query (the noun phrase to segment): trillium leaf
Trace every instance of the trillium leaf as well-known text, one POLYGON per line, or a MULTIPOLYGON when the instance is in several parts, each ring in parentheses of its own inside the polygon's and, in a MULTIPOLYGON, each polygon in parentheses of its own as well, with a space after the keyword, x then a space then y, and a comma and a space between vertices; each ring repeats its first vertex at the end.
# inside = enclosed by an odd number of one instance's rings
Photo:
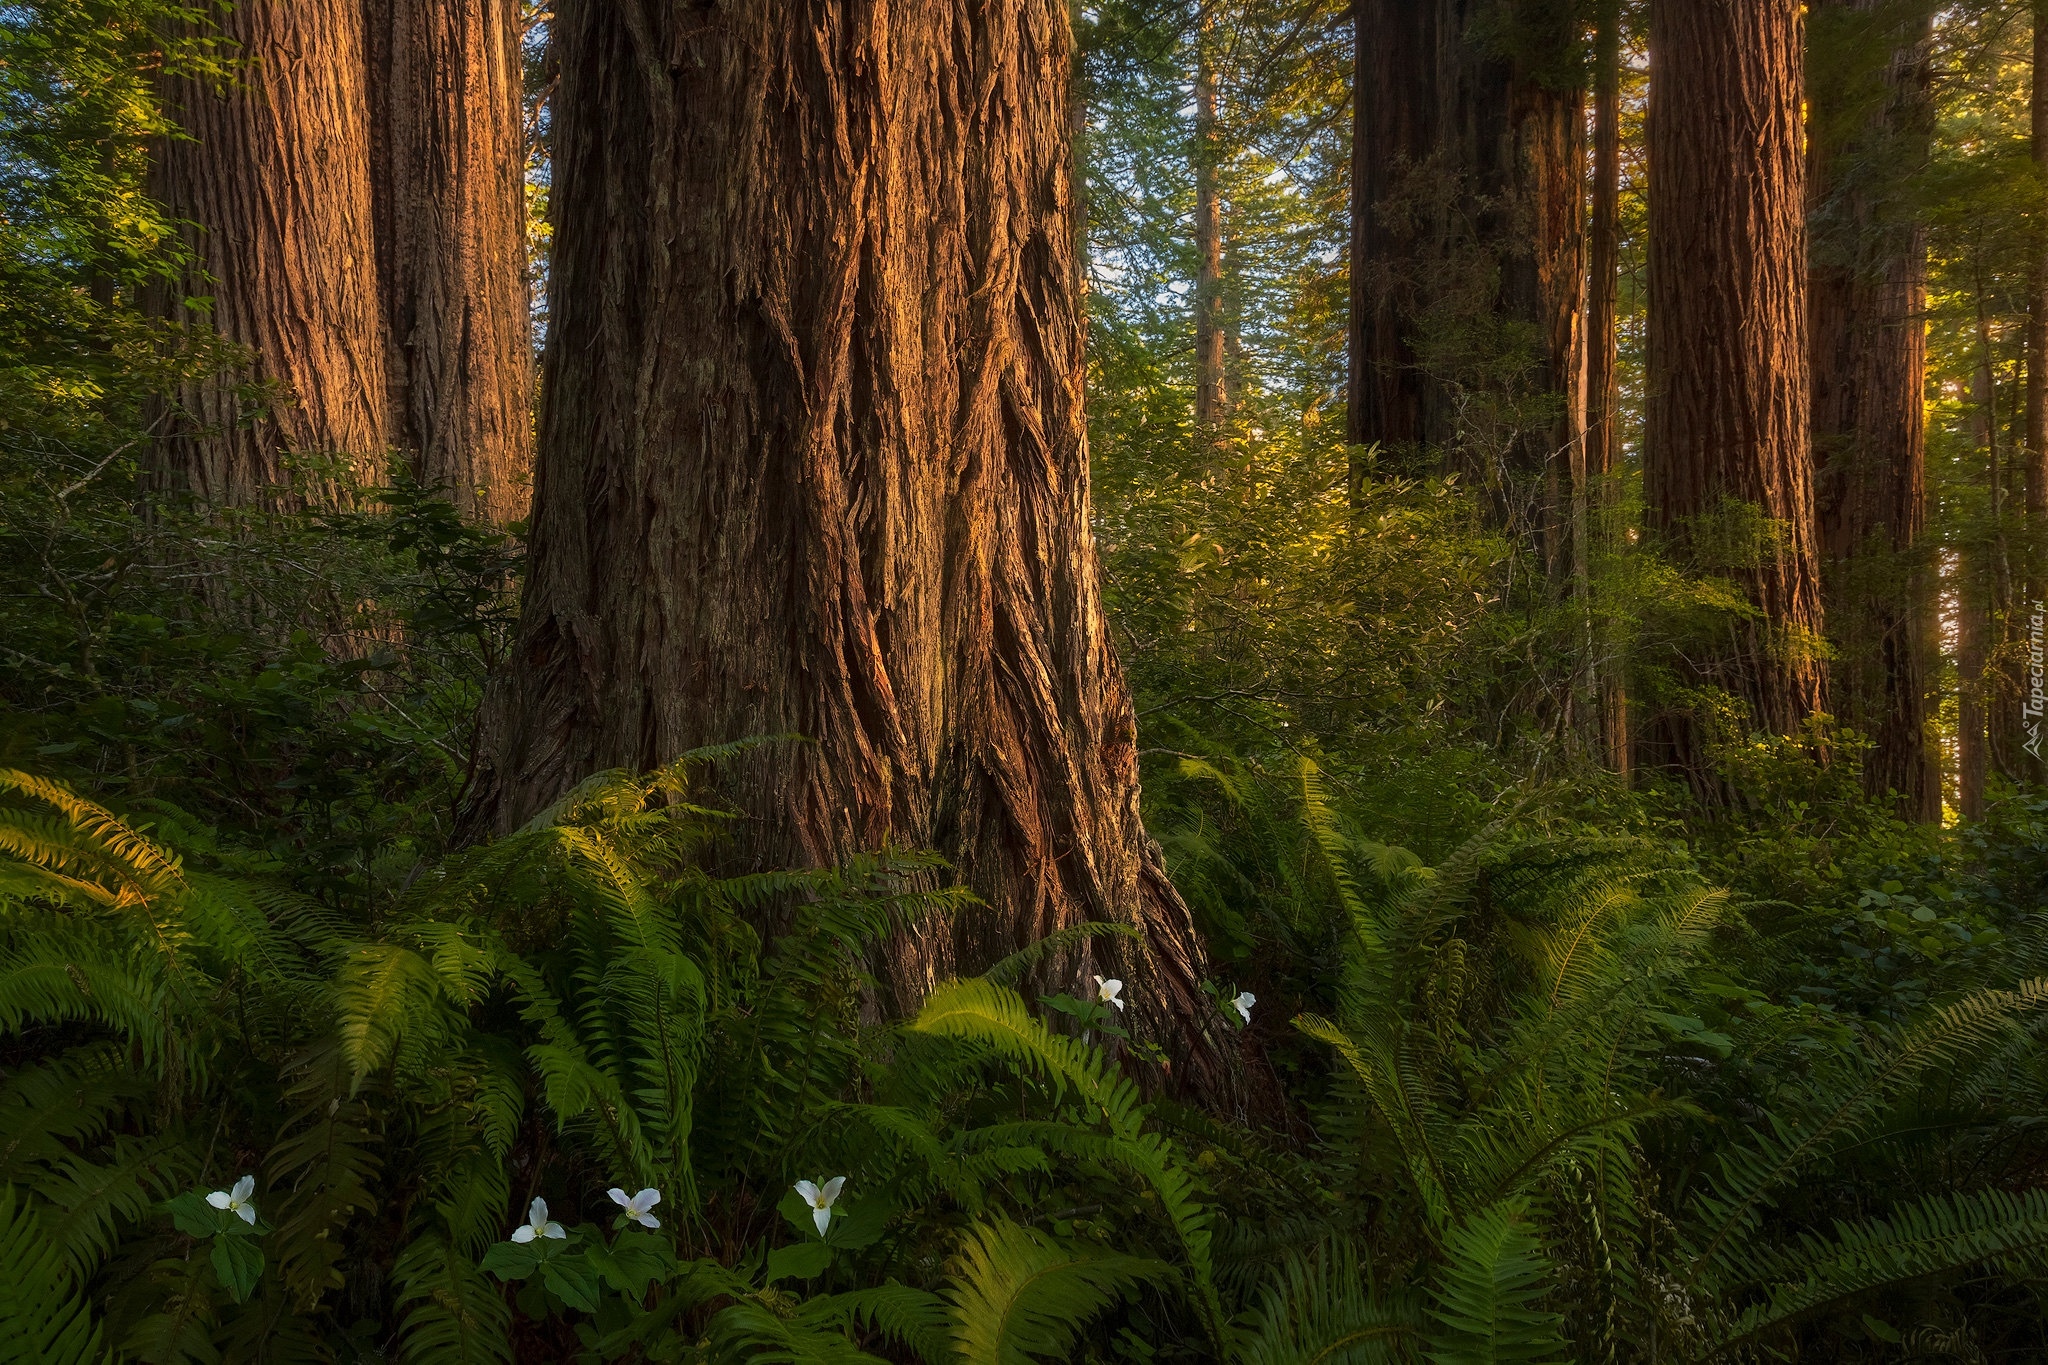
POLYGON ((789 1245, 771 1250, 767 1258, 765 1281, 770 1284, 783 1279, 807 1280, 819 1275, 830 1265, 833 1258, 833 1249, 822 1242, 813 1240, 789 1245))
POLYGON ((235 1302, 245 1302, 259 1281, 264 1264, 263 1252, 254 1239, 240 1236, 219 1236, 214 1241, 210 1259, 216 1274, 235 1302))
POLYGON ((531 1276, 542 1264, 542 1255, 534 1243, 499 1242, 491 1246, 483 1258, 481 1268, 503 1280, 519 1280, 531 1276))
POLYGON ((209 1205, 204 1194, 198 1191, 189 1191, 167 1201, 164 1207, 170 1214, 178 1230, 194 1237, 210 1237, 225 1231, 227 1215, 209 1205))
POLYGON ((542 1284, 568 1307, 591 1313, 597 1310, 600 1288, 598 1276, 584 1257, 554 1257, 544 1265, 542 1284))

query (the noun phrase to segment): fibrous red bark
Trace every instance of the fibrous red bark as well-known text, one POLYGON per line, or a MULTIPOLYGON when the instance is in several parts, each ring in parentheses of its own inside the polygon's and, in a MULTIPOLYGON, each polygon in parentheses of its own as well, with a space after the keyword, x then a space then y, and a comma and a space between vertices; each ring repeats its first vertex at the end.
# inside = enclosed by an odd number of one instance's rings
MULTIPOLYGON (((1874 741, 1864 772, 1872 796, 1896 793, 1901 812, 1911 819, 1939 820, 1942 799, 1936 751, 1927 741, 1927 613, 1932 607, 1927 571, 1913 556, 1925 519, 1926 234, 1902 189, 1903 178, 1924 160, 1932 126, 1928 87, 1927 20, 1901 31, 1881 68, 1857 74, 1816 106, 1816 124, 1829 123, 1827 102, 1850 107, 1851 129, 1820 128, 1809 140, 1815 222, 1809 306, 1817 521, 1834 657, 1830 698, 1839 718, 1874 741)), ((1878 0, 1833 0, 1831 17, 1849 18, 1843 38, 1871 48, 1870 16, 1886 22, 1878 0)))
MULTIPOLYGON (((1572 6, 1559 0, 1360 0, 1356 8, 1349 439, 1409 462, 1424 451, 1497 486, 1503 477, 1556 475, 1577 443, 1584 257, 1584 96, 1572 6), (1473 392, 1489 385, 1503 391, 1482 401, 1519 408, 1504 425, 1525 427, 1492 451, 1468 429, 1473 392)), ((1551 560, 1562 563, 1562 545, 1552 525, 1551 560)), ((1560 499, 1540 513, 1555 518, 1560 499)))
POLYGON ((269 386, 272 402, 254 407, 228 378, 185 385, 161 435, 158 458, 170 485, 210 503, 245 503, 286 482, 286 455, 336 457, 354 474, 374 476, 391 437, 382 300, 377 276, 364 22, 359 0, 252 0, 224 12, 219 22, 246 62, 240 82, 226 88, 179 78, 165 91, 166 103, 184 136, 164 143, 153 165, 150 190, 176 217, 192 223, 196 275, 155 301, 155 312, 213 330, 254 355, 254 377, 269 386), (211 299, 204 311, 185 307, 187 295, 211 299))
POLYGON ((154 301, 155 312, 206 327, 248 352, 251 372, 190 385, 178 396, 157 459, 170 485, 211 504, 244 503, 277 496, 292 458, 334 461, 339 475, 374 483, 397 452, 423 482, 443 485, 463 510, 501 522, 522 514, 531 452, 532 359, 525 292, 524 152, 516 0, 247 0, 220 12, 221 34, 238 46, 238 79, 222 88, 181 79, 165 95, 182 135, 158 149, 151 190, 193 232, 194 274, 154 301), (253 405, 240 381, 252 376, 265 387, 265 402, 253 405), (185 307, 187 295, 211 299, 205 311, 185 307))
POLYGON ((459 508, 492 522, 509 522, 526 514, 532 458, 533 371, 525 258, 524 142, 519 0, 369 0, 371 61, 376 98, 379 237, 390 362, 393 438, 421 482, 444 487, 459 508))
POLYGON ((720 774, 741 811, 734 856, 739 866, 822 865, 882 844, 939 849, 987 904, 892 954, 887 973, 904 1006, 931 984, 1083 919, 1135 922, 1133 1010, 1193 1052, 1209 1018, 1195 934, 1140 823, 1133 709, 1106 630, 1091 534, 1067 83, 1071 40, 1064 0, 936 0, 908 6, 742 0, 711 12, 683 4, 569 0, 555 17, 561 79, 554 115, 555 256, 530 563, 515 661, 496 701, 473 816, 502 830, 516 826, 590 772, 651 767, 706 743, 793 731, 813 742, 755 749, 720 774))
MULTIPOLYGON (((1792 736, 1825 704, 1821 599, 1813 504, 1806 301, 1806 183, 1803 138, 1803 11, 1799 0, 1652 0, 1651 22, 1649 287, 1647 401, 1644 465, 1646 523, 1680 564, 1737 583, 1757 612, 1733 618, 1688 654, 1685 681, 1723 689, 1745 703, 1755 726, 1792 736)), ((1680 703, 1642 727, 1642 758, 1686 771, 1704 792, 1713 786, 1690 709, 1680 703)))

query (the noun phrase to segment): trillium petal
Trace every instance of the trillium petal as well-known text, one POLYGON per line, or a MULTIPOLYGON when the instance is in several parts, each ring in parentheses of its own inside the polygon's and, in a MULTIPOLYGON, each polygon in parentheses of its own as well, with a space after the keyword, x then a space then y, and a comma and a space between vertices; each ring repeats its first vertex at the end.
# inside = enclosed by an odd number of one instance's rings
POLYGON ((824 1202, 828 1207, 836 1201, 846 1182, 846 1176, 834 1177, 825 1185, 822 1193, 824 1202))
POLYGON ((556 1222, 547 1222, 543 1234, 546 1238, 557 1239, 566 1239, 566 1233, 562 1225, 556 1222))
POLYGON ((528 1243, 534 1240, 535 1235, 534 1228, 529 1224, 522 1224, 512 1232, 510 1240, 515 1243, 528 1243))
POLYGON ((826 1232, 831 1215, 829 1207, 820 1206, 814 1209, 813 1216, 818 1233, 822 1237, 826 1232))
POLYGON ((622 1188, 614 1187, 607 1191, 608 1195, 613 1202, 629 1210, 632 1208, 632 1202, 622 1188))
POLYGON ((232 1199, 229 1193, 225 1191, 215 1191, 206 1196, 207 1203, 217 1209, 224 1210, 228 1209, 232 1203, 232 1199))
POLYGON ((237 1211, 244 1221, 253 1226, 258 1218, 253 1205, 245 1202, 238 1206, 237 1211))
POLYGON ((545 1226, 548 1220, 548 1207, 544 1198, 536 1197, 530 1204, 528 1217, 531 1224, 537 1228, 545 1226))
POLYGON ((796 1182, 794 1188, 803 1197, 807 1204, 816 1207, 820 1193, 818 1186, 806 1179, 796 1182))
POLYGON ((635 1213, 644 1213, 658 1204, 661 1198, 659 1190, 651 1187, 643 1189, 633 1196, 630 1206, 635 1213))
POLYGON ((660 1227, 659 1219, 650 1213, 642 1212, 631 1215, 634 1219, 646 1228, 655 1229, 660 1227))
POLYGON ((245 1174, 237 1181, 232 1190, 232 1200, 236 1203, 241 1203, 250 1199, 253 1194, 254 1184, 253 1176, 245 1174))

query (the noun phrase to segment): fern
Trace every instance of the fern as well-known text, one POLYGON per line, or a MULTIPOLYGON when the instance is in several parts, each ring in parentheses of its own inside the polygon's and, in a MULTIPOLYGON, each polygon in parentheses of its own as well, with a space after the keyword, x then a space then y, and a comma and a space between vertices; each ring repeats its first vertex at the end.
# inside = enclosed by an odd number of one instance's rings
POLYGON ((1753 1344, 1787 1324, 1881 1288, 1953 1272, 1984 1262, 2005 1262, 2036 1276, 2048 1268, 2048 1192, 2032 1190, 2017 1195, 1999 1191, 1932 1197, 1899 1207, 1887 1218, 1835 1224, 1833 1237, 1802 1236, 1796 1246, 1770 1252, 1746 1267, 1748 1280, 1770 1286, 1768 1300, 1748 1309, 1708 1348, 1707 1356, 1722 1355, 1753 1344))
POLYGON ((1144 1113, 1136 1086, 1127 1078, 1110 1075, 1100 1054, 1072 1039, 1053 1035, 1027 1013, 1020 998, 991 983, 972 979, 935 991, 911 1027, 918 1032, 964 1040, 987 1048, 1021 1070, 1044 1077, 1063 1090, 1070 1088, 1092 1113, 1099 1113, 1115 1142, 1100 1147, 1100 1154, 1147 1180, 1175 1232, 1190 1273, 1195 1302, 1213 1342, 1225 1339, 1225 1316, 1217 1293, 1210 1251, 1210 1217, 1193 1181, 1169 1141, 1144 1129, 1144 1113))
POLYGON ((62 1250, 44 1237, 33 1215, 20 1204, 11 1186, 0 1185, 0 1280, 7 1287, 0 1295, 0 1340, 16 1358, 51 1365, 79 1365, 112 1360, 101 1329, 75 1287, 62 1250))
POLYGON ((1028 1361, 1070 1359, 1072 1345, 1090 1319, 1143 1284, 1171 1280, 1172 1269, 1161 1262, 1119 1254, 1065 1247, 1037 1232, 1003 1219, 969 1229, 951 1266, 946 1296, 953 1308, 952 1334, 960 1365, 1027 1365, 1028 1361))
POLYGON ((470 1256, 457 1251, 441 1236, 429 1233, 413 1241, 398 1258, 392 1273, 398 1287, 397 1306, 402 1316, 403 1358, 440 1365, 493 1365, 513 1359, 509 1338, 510 1314, 498 1286, 489 1280, 470 1256))
POLYGON ((1435 1324, 1430 1334, 1430 1358, 1435 1365, 1529 1365, 1563 1360, 1565 1349, 1559 1334, 1561 1318, 1540 1306, 1549 1289, 1549 1266, 1522 1205, 1510 1202, 1480 1210, 1447 1233, 1443 1241, 1446 1258, 1433 1288, 1435 1324))
POLYGON ((1317 1245, 1310 1253, 1287 1255, 1262 1288, 1246 1334, 1239 1340, 1237 1360, 1243 1365, 1378 1365, 1407 1359, 1410 1345, 1420 1337, 1423 1324, 1415 1302, 1405 1294, 1389 1295, 1376 1284, 1355 1245, 1345 1238, 1317 1245))

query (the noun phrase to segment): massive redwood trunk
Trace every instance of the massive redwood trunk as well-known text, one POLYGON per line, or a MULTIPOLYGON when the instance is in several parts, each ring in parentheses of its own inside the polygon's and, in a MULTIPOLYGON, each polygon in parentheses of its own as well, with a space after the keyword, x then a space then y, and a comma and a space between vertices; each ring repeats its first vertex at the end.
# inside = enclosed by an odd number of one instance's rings
POLYGON ((892 956, 897 1003, 1061 927, 1092 918, 1138 923, 1133 1002, 1149 1030, 1199 1038, 1209 1017, 1192 925, 1140 823, 1133 709, 1106 632, 1091 534, 1067 94, 1071 39, 1063 0, 943 0, 883 9, 828 0, 741 0, 709 22, 695 5, 571 0, 555 16, 561 82, 554 106, 556 237, 530 565, 516 657, 496 704, 474 815, 511 829, 591 772, 647 767, 709 742, 794 731, 814 742, 755 749, 720 775, 747 820, 735 829, 741 865, 824 864, 881 844, 940 849, 987 904, 892 956))
POLYGON ((521 39, 519 0, 371 0, 371 58, 377 94, 379 238, 389 339, 393 436, 419 479, 443 487, 462 510, 500 524, 526 515, 532 459, 533 366, 526 275, 521 39))
POLYGON ((337 458, 345 471, 374 477, 390 439, 384 321, 376 264, 371 158, 371 117, 361 0, 250 0, 220 14, 222 33, 238 44, 245 67, 229 88, 179 78, 165 91, 167 107, 185 135, 162 146, 152 168, 151 191, 175 217, 196 224, 192 245, 200 274, 158 293, 154 311, 216 332, 253 355, 253 376, 269 388, 255 399, 228 379, 186 385, 160 433, 158 458, 167 485, 212 503, 247 503, 286 481, 285 456, 337 458), (212 299, 208 310, 186 308, 190 295, 212 299))
MULTIPOLYGON (((1754 725, 1789 736, 1825 704, 1821 602, 1813 508, 1807 325, 1802 14, 1801 0, 1653 0, 1651 9, 1650 178, 1647 412, 1644 463, 1647 524, 1678 563, 1737 583, 1759 615, 1729 619, 1685 649, 1685 682, 1724 689, 1747 705, 1754 725)), ((1708 763, 1687 697, 1669 696, 1663 713, 1643 729, 1645 759, 1681 768, 1708 792, 1708 763)))
POLYGON ((1872 796, 1896 793, 1902 815, 1938 821, 1942 805, 1938 761, 1927 735, 1929 575, 1913 553, 1925 519, 1926 230, 1910 209, 1903 182, 1924 162, 1933 125, 1928 90, 1927 20, 1898 33, 1871 32, 1872 16, 1885 23, 1878 0, 1833 0, 1813 13, 1839 28, 1831 37, 1846 48, 1884 53, 1883 39, 1898 39, 1880 66, 1851 73, 1841 89, 1815 90, 1809 147, 1814 207, 1809 309, 1817 524, 1825 568, 1826 614, 1835 651, 1830 698, 1840 719, 1875 742, 1864 772, 1872 796))
POLYGON ((1578 437, 1584 254, 1584 96, 1577 27, 1569 0, 1360 0, 1356 7, 1349 440, 1379 446, 1398 464, 1440 459, 1493 487, 1504 520, 1546 522, 1552 567, 1564 563, 1558 495, 1578 437), (1546 507, 1517 507, 1537 488, 1545 491, 1546 507))
POLYGON ((238 44, 238 78, 225 89, 179 80, 165 94, 183 135, 158 149, 151 188, 175 216, 194 224, 195 275, 157 298, 157 312, 209 328, 246 351, 263 392, 253 396, 231 378, 187 386, 168 417, 157 457, 169 484, 214 504, 254 502, 285 481, 288 459, 333 461, 338 473, 374 482, 395 450, 424 482, 444 484, 462 509, 502 522, 522 515, 531 456, 531 355, 525 291, 524 163, 516 0, 246 0, 220 13, 221 33, 238 44), (210 297, 210 310, 186 309, 186 296, 210 297))

